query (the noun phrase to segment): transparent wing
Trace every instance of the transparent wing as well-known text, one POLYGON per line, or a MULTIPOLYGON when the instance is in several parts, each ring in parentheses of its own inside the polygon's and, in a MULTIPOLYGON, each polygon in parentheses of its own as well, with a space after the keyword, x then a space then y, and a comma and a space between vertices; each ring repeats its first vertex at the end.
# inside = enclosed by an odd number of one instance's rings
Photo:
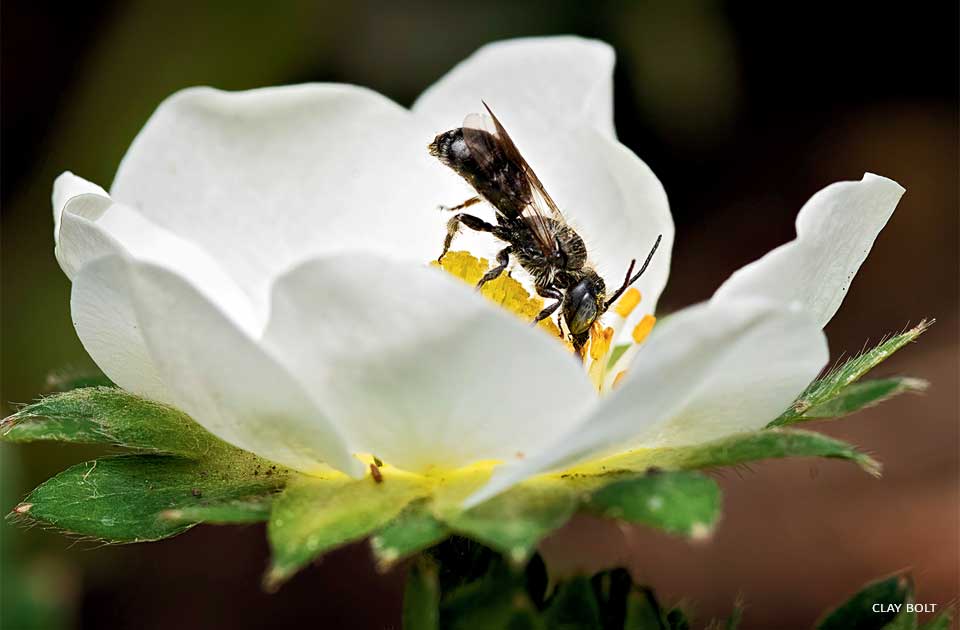
POLYGON ((540 180, 521 154, 510 136, 485 102, 486 114, 470 114, 465 120, 463 126, 464 139, 473 156, 488 177, 498 180, 503 175, 496 172, 496 164, 505 161, 514 164, 522 175, 525 185, 514 192, 524 208, 521 217, 533 234, 545 255, 549 255, 556 251, 558 245, 554 235, 558 226, 566 223, 556 204, 544 188, 540 180))

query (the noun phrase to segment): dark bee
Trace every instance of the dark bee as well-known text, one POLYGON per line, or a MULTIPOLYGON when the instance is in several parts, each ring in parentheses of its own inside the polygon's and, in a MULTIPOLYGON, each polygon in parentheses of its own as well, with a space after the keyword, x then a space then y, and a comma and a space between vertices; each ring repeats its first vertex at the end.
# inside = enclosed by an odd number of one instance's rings
POLYGON ((589 338, 591 327, 610 307, 646 270, 661 240, 659 235, 639 272, 632 273, 637 260, 631 261, 624 282, 611 296, 607 297, 605 282, 587 261, 587 248, 582 238, 566 223, 561 212, 490 108, 484 103, 488 115, 470 114, 461 127, 438 135, 428 147, 430 153, 465 179, 478 194, 454 207, 444 209, 456 212, 450 220, 440 259, 445 255, 461 225, 477 231, 487 232, 509 244, 496 255, 497 266, 488 271, 477 284, 478 288, 499 276, 507 267, 512 255, 532 277, 537 295, 556 301, 546 306, 533 320, 534 325, 560 309, 576 351, 580 355, 589 338), (496 225, 461 211, 481 201, 486 200, 496 211, 496 225))

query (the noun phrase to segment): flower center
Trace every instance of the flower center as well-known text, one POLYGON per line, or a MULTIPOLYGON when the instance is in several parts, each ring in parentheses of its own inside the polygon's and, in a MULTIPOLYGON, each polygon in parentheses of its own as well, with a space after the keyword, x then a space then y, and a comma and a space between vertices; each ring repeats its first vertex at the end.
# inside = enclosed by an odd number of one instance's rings
MULTIPOLYGON (((651 315, 644 315, 631 331, 630 341, 614 345, 614 340, 618 338, 618 332, 626 326, 632 313, 640 303, 642 298, 640 291, 630 287, 611 308, 604 318, 611 321, 607 327, 596 321, 590 330, 590 343, 584 348, 583 359, 588 375, 598 392, 602 393, 616 387, 626 374, 625 365, 631 357, 628 352, 643 343, 653 328, 657 318, 651 315)), ((523 284, 504 272, 496 279, 485 284, 481 289, 481 294, 529 323, 545 306, 544 300, 528 291, 523 284)), ((465 251, 449 251, 441 261, 432 263, 472 286, 491 268, 488 259, 476 257, 465 251)), ((546 331, 573 352, 573 345, 561 331, 555 318, 546 318, 539 323, 538 327, 546 331)))

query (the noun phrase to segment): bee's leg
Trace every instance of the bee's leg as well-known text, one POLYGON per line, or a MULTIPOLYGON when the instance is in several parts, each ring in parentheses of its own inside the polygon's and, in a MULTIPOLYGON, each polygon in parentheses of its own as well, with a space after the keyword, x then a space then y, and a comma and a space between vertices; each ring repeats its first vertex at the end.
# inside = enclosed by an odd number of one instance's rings
POLYGON ((443 251, 437 260, 440 261, 450 248, 453 238, 459 230, 459 227, 461 223, 467 227, 476 231, 491 232, 495 229, 495 226, 475 216, 462 213, 458 213, 449 220, 447 226, 447 234, 444 243, 443 251))
POLYGON ((461 203, 458 205, 451 207, 442 204, 437 207, 441 211, 459 211, 469 207, 478 203, 482 200, 479 196, 474 196, 461 203))
POLYGON ((578 335, 571 335, 575 352, 582 360, 584 357, 584 348, 590 337, 590 331, 588 330, 578 335))
POLYGON ((495 279, 505 270, 509 263, 509 257, 512 252, 512 246, 509 246, 497 253, 496 259, 498 266, 485 273, 475 287, 479 290, 486 283, 495 279))
POLYGON ((534 319, 531 325, 536 325, 541 321, 551 316, 561 305, 564 297, 562 292, 557 288, 550 286, 541 286, 537 285, 536 290, 537 294, 545 298, 556 299, 556 302, 544 308, 534 319))

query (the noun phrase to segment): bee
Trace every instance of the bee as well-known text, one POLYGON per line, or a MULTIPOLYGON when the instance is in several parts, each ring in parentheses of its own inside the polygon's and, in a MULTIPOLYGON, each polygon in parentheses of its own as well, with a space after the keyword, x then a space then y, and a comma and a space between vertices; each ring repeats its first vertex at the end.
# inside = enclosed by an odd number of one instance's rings
POLYGON ((487 232, 507 244, 496 256, 497 264, 478 281, 477 289, 498 277, 506 270, 512 257, 531 275, 536 293, 543 298, 554 301, 541 310, 531 324, 536 324, 560 309, 575 350, 581 357, 592 327, 629 286, 636 282, 646 270, 662 238, 658 236, 643 265, 634 273, 636 259, 631 261, 622 285, 608 297, 605 281, 588 262, 588 253, 584 240, 566 221, 561 212, 498 119, 484 101, 487 114, 469 114, 461 127, 439 134, 428 146, 428 152, 467 181, 477 194, 455 207, 440 207, 456 213, 449 220, 440 260, 445 256, 461 226, 480 232, 487 232), (488 202, 495 209, 496 225, 462 211, 482 201, 488 202))

